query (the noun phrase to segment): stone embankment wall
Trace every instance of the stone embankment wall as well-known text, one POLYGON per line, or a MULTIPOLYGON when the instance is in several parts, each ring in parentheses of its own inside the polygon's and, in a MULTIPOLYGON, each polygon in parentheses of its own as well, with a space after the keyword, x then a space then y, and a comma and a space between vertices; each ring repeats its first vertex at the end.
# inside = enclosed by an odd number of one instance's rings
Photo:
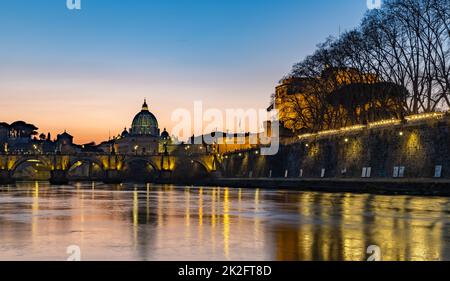
POLYGON ((302 137, 281 146, 278 154, 274 156, 262 156, 256 151, 237 152, 228 155, 224 162, 222 176, 232 178, 365 178, 441 178, 450 179, 450 118, 448 114, 437 118, 428 118, 421 120, 411 120, 407 122, 387 124, 380 124, 380 126, 362 126, 353 130, 344 130, 302 137))

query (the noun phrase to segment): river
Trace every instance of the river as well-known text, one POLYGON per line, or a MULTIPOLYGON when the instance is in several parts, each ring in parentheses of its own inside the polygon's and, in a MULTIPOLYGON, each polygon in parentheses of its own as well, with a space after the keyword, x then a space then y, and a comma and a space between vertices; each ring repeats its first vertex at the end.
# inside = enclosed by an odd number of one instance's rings
POLYGON ((387 261, 420 260, 450 260, 450 198, 436 197, 383 196, 364 194, 340 194, 305 192, 290 190, 236 189, 227 188, 142 185, 112 185, 81 183, 60 187, 51 186, 46 183, 22 183, 7 187, 0 187, 0 260, 50 260, 63 261, 73 257, 73 245, 82 260, 212 260, 305 261, 366 260, 372 255, 367 253, 368 247, 374 246, 381 259, 387 261))

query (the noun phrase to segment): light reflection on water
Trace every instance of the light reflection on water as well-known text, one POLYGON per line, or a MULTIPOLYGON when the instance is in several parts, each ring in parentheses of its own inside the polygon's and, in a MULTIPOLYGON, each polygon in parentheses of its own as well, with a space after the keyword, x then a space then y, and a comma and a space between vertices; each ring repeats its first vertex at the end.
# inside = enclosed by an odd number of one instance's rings
POLYGON ((40 183, 32 183, 0 188, 0 260, 66 260, 66 247, 73 245, 81 246, 82 260, 367 260, 366 248, 371 245, 377 245, 381 248, 383 260, 450 260, 450 198, 340 194, 254 189, 237 189, 205 187, 200 188, 146 185, 130 185, 118 186, 98 184, 80 184, 59 188, 40 183))

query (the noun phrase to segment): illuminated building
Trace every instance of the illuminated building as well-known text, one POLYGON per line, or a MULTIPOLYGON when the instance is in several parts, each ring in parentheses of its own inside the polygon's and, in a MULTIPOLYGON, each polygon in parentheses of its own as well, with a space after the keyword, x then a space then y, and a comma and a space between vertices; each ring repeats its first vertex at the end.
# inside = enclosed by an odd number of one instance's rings
POLYGON ((35 126, 27 123, 23 121, 17 121, 9 125, 10 124, 5 123, 0 123, 0 137, 1 151, 5 152, 6 147, 8 147, 8 152, 23 152, 30 151, 33 146, 33 140, 32 138, 38 134, 35 130, 39 129, 35 126))
POLYGON ((77 150, 73 143, 73 136, 68 133, 66 132, 68 131, 64 131, 64 133, 60 134, 57 135, 56 143, 57 151, 62 153, 66 153, 70 154, 71 153, 75 153, 77 150))
POLYGON ((4 148, 8 140, 9 128, 9 124, 5 123, 0 123, 0 150, 1 152, 4 148))
MULTIPOLYGON (((292 131, 301 132, 309 132, 318 126, 314 122, 315 112, 327 101, 326 96, 330 94, 334 91, 344 86, 355 84, 360 84, 371 85, 379 82, 377 77, 373 74, 362 73, 356 69, 350 68, 326 68, 319 77, 291 77, 283 80, 279 86, 277 86, 273 102, 268 110, 278 109, 279 119, 284 127, 292 131)), ((332 120, 327 120, 327 115, 323 114, 323 122, 328 124, 332 120)), ((333 109, 331 105, 327 105, 331 111, 333 109)))
POLYGON ((160 153, 164 144, 170 142, 170 138, 169 134, 165 129, 161 135, 157 119, 154 114, 149 111, 149 107, 145 99, 141 111, 137 113, 132 122, 131 128, 128 131, 126 127, 120 136, 102 144, 101 146, 105 151, 114 152, 121 154, 156 154, 160 153))
POLYGON ((190 154, 215 154, 213 153, 223 154, 254 149, 257 149, 261 143, 261 138, 263 137, 263 133, 235 133, 213 132, 214 133, 198 136, 192 136, 187 143, 179 146, 178 151, 190 154))

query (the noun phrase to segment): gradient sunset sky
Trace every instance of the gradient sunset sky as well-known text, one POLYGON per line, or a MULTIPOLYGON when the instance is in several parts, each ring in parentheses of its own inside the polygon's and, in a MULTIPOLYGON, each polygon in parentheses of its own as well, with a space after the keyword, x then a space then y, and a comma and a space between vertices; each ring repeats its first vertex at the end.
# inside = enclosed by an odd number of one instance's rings
POLYGON ((110 132, 114 135, 131 126, 132 119, 139 110, 146 96, 151 110, 159 119, 160 127, 171 129, 175 124, 171 120, 172 111, 178 108, 193 109, 193 101, 202 100, 206 108, 267 108, 271 94, 280 79, 290 71, 292 65, 314 51, 316 45, 332 35, 358 25, 367 9, 366 0, 111 0, 82 0, 82 11, 73 11, 66 9, 66 0, 1 0, 0 5, 0 98, 0 121, 9 122, 20 120, 35 124, 40 132, 56 134, 66 130, 74 136, 77 143, 106 140, 110 132))

